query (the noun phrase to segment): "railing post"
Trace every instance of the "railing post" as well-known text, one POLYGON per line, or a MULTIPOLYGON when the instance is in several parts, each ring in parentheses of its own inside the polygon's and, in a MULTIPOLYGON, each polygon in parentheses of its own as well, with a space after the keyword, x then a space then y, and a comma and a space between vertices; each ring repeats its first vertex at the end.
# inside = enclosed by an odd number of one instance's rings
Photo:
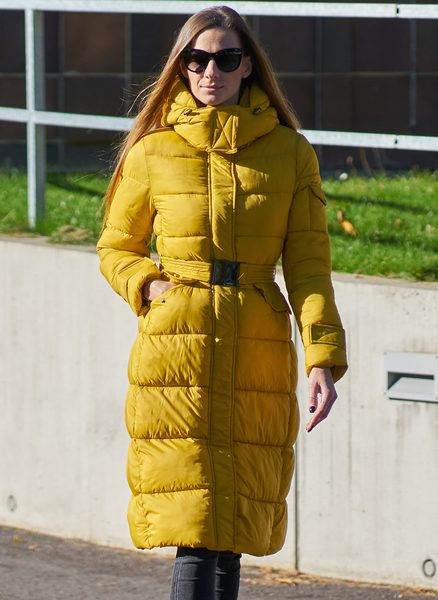
POLYGON ((409 21, 409 29, 410 33, 409 40, 409 116, 409 126, 410 132, 414 133, 417 129, 417 22, 414 18, 409 21))
POLYGON ((28 222, 30 227, 34 228, 38 220, 44 216, 45 204, 46 156, 46 137, 45 126, 35 123, 35 110, 45 110, 45 76, 44 53, 44 12, 26 8, 25 13, 26 79, 26 100, 29 119, 27 125, 27 160, 28 182, 28 222))

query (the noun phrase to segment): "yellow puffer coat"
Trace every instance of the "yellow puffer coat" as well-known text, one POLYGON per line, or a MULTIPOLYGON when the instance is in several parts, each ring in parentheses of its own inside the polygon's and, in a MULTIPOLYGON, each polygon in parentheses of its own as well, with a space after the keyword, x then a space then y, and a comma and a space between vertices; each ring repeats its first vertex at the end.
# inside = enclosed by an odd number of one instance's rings
POLYGON ((300 422, 294 391, 297 379, 295 351, 291 341, 289 306, 272 278, 276 263, 281 256, 290 303, 302 331, 308 372, 315 365, 332 367, 335 380, 346 370, 344 334, 334 302, 330 276, 330 258, 323 196, 315 153, 303 136, 281 125, 264 92, 255 86, 245 91, 239 106, 199 107, 183 83, 178 80, 163 114, 163 127, 144 136, 129 153, 98 248, 103 274, 139 317, 139 333, 129 361, 130 386, 126 403, 126 422, 131 438, 128 462, 128 479, 133 495, 127 515, 134 544, 142 548, 179 545, 262 555, 277 552, 283 544, 287 522, 286 499, 294 467, 293 447, 300 422), (222 265, 218 260, 239 262, 238 285, 210 284, 212 273, 222 265), (143 302, 141 290, 146 280, 162 277, 178 284, 149 303, 143 302), (161 264, 158 268, 149 258, 148 244, 153 230, 156 235, 161 264))

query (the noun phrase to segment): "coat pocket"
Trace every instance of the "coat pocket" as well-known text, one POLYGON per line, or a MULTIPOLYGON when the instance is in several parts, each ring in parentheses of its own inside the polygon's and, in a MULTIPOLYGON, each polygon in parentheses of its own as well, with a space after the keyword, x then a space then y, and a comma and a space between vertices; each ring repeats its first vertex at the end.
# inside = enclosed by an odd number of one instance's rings
POLYGON ((327 199, 326 201, 325 195, 320 185, 314 184, 313 184, 309 186, 312 195, 315 196, 325 205, 327 204, 327 199))
POLYGON ((326 214, 326 199, 323 191, 319 185, 309 186, 309 229, 312 231, 327 231, 326 214))
POLYGON ((161 304, 165 304, 169 296, 171 296, 174 291, 178 288, 182 287, 184 284, 179 283, 181 284, 177 284, 161 293, 155 298, 149 302, 149 306, 152 308, 153 306, 161 304))
POLYGON ((142 325, 139 329, 143 330, 145 329, 146 323, 149 319, 151 311, 155 308, 161 305, 165 304, 170 295, 174 292, 175 289, 180 287, 184 284, 176 284, 175 286, 166 290, 160 294, 155 298, 144 305, 143 312, 141 316, 143 318, 142 325))
POLYGON ((321 187, 318 183, 312 183, 301 189, 295 195, 293 200, 289 218, 289 232, 299 232, 325 229, 325 211, 326 201, 324 193, 321 187))
POLYGON ((151 326, 154 330, 159 330, 162 328, 158 325, 162 320, 163 324, 163 327, 165 327, 164 323, 167 323, 166 327, 170 327, 170 321, 175 312, 175 305, 172 301, 174 298, 174 294, 178 292, 178 289, 184 287, 184 284, 176 284, 175 286, 166 290, 149 302, 147 311, 139 326, 139 330, 144 333, 149 333, 151 326))
POLYGON ((289 305, 285 298, 281 292, 279 286, 274 282, 268 282, 266 283, 257 283, 253 284, 254 286, 263 297, 267 303, 271 306, 272 309, 278 312, 287 312, 291 315, 291 310, 289 305))

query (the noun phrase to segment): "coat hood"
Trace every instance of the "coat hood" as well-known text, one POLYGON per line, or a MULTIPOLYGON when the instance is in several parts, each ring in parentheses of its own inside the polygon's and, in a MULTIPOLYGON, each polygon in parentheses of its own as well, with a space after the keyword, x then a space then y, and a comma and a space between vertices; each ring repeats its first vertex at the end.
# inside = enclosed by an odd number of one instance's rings
POLYGON ((257 84, 253 84, 249 87, 245 87, 239 105, 233 105, 209 106, 199 105, 182 80, 178 78, 172 88, 168 98, 163 107, 162 125, 171 127, 191 145, 201 150, 221 152, 228 154, 235 153, 240 148, 249 144, 274 129, 279 123, 276 111, 270 104, 268 96, 257 84))

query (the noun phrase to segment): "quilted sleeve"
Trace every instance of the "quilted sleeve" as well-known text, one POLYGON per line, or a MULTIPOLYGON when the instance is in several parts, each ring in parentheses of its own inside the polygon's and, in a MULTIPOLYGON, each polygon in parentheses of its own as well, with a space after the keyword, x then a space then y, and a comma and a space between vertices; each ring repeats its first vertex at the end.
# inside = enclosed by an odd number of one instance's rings
POLYGON ((141 139, 130 151, 125 161, 121 177, 113 199, 107 221, 97 245, 97 251, 100 259, 101 271, 114 290, 128 302, 134 312, 140 316, 147 311, 142 294, 142 287, 147 280, 161 278, 161 272, 150 258, 149 247, 155 212, 151 198, 143 143, 141 139))
POLYGON ((330 367, 335 381, 342 377, 347 369, 345 335, 335 302, 331 278, 331 258, 325 211, 325 198, 321 186, 318 163, 314 150, 305 139, 301 138, 297 162, 297 184, 289 215, 287 237, 284 244, 282 258, 283 270, 290 302, 300 330, 305 352, 306 371, 308 375, 313 366, 330 367))

